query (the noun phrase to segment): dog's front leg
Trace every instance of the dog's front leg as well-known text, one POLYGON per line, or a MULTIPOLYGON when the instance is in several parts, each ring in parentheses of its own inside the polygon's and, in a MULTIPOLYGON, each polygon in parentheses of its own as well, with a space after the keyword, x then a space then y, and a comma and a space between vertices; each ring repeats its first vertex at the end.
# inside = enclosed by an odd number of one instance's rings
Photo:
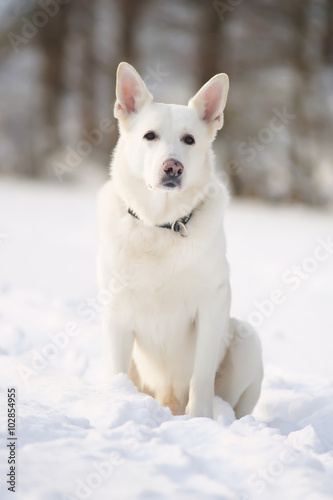
POLYGON ((114 309, 109 307, 105 308, 103 315, 103 341, 104 357, 106 362, 107 376, 111 377, 119 373, 124 373, 128 374, 130 367, 134 341, 134 333, 122 320, 114 309))
POLYGON ((228 342, 228 336, 223 334, 227 329, 227 322, 229 317, 230 301, 229 285, 225 285, 216 294, 201 304, 198 313, 196 350, 195 352, 194 367, 189 390, 189 399, 186 412, 190 417, 213 417, 213 408, 215 376, 220 363, 226 353, 228 342))

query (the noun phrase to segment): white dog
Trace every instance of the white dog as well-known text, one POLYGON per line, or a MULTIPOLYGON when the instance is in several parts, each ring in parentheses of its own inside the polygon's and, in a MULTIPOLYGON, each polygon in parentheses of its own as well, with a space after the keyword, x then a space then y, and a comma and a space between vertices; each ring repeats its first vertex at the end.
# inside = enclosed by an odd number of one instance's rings
POLYGON ((228 196, 225 188, 219 181, 215 171, 211 146, 217 131, 223 124, 223 113, 228 93, 228 77, 224 74, 215 75, 189 102, 187 106, 155 103, 139 74, 128 63, 121 63, 118 69, 116 99, 114 113, 119 122, 120 136, 111 165, 111 180, 102 188, 99 199, 100 247, 98 261, 99 288, 108 296, 103 315, 104 346, 107 356, 110 376, 123 372, 129 375, 139 389, 154 396, 162 405, 169 406, 174 414, 186 413, 192 417, 212 417, 214 395, 220 396, 233 407, 238 418, 252 411, 259 397, 263 373, 259 338, 249 325, 230 318, 230 293, 228 264, 226 258, 223 216, 228 196))

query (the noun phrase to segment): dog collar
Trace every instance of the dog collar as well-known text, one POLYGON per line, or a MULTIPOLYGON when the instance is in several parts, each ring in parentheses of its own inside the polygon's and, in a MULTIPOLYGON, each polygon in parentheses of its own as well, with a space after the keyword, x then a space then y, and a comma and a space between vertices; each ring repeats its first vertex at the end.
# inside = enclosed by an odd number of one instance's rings
MULTIPOLYGON (((183 237, 187 237, 188 235, 188 231, 186 227, 186 225, 190 219, 193 213, 193 210, 192 212, 184 217, 177 219, 175 222, 171 223, 167 223, 160 225, 156 225, 156 227, 164 228, 169 229, 177 233, 181 236, 183 237)), ((132 209, 128 208, 128 213, 134 217, 139 220, 141 220, 138 216, 132 209)))

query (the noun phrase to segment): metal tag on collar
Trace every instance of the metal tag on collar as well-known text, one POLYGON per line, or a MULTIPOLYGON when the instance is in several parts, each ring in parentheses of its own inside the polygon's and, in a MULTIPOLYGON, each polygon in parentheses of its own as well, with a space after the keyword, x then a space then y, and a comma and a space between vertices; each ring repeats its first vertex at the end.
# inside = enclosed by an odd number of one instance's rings
POLYGON ((176 232, 183 237, 187 237, 188 235, 188 231, 185 224, 180 220, 177 220, 172 224, 171 229, 176 232))

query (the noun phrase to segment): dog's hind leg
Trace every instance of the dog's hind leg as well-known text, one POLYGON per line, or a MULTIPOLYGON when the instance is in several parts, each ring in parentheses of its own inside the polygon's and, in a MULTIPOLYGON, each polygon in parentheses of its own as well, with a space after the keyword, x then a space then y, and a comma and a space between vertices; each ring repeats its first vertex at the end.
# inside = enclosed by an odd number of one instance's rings
POLYGON ((263 370, 260 341, 256 332, 249 324, 235 319, 230 319, 230 335, 232 339, 226 355, 218 370, 215 380, 215 394, 230 404, 233 408, 238 419, 252 412, 259 398, 263 376, 263 370))
POLYGON ((240 418, 251 413, 255 406, 260 396, 262 379, 261 377, 257 377, 246 389, 242 394, 238 402, 234 408, 236 418, 240 418))

